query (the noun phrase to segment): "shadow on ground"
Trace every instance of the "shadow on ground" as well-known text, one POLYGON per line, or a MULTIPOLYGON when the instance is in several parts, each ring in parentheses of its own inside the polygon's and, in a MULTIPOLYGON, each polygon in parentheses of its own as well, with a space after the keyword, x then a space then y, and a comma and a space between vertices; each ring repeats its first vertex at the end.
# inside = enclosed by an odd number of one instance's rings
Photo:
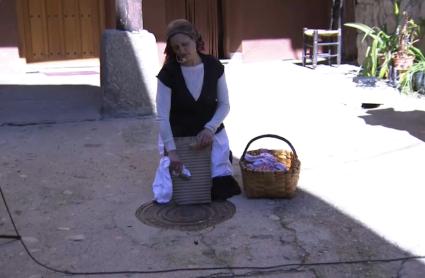
POLYGON ((94 120, 100 119, 101 99, 102 96, 100 87, 88 85, 13 85, 0 85, 0 125, 25 125, 45 123, 55 123, 94 120))
MULTIPOLYGON (((418 260, 402 259, 404 257, 416 256, 385 239, 360 222, 341 211, 319 197, 299 188, 295 196, 290 199, 248 199, 243 194, 241 199, 235 199, 238 214, 247 214, 246 224, 254 219, 260 227, 263 222, 261 218, 275 221, 280 227, 280 231, 272 235, 268 232, 271 226, 263 226, 246 233, 247 227, 241 227, 242 235, 246 234, 249 238, 248 246, 257 252, 269 252, 269 255, 282 260, 282 264, 294 262, 300 262, 302 266, 283 266, 268 270, 244 272, 246 274, 253 275, 277 273, 313 273, 312 277, 340 277, 343 272, 346 277, 416 277, 416 275, 425 273, 425 265, 418 260), (265 210, 262 212, 253 212, 256 208, 265 210)), ((235 175, 243 188, 241 173, 239 167, 239 159, 233 156, 233 164, 236 168, 235 175)), ((261 263, 261 266, 274 264, 261 263)), ((278 275, 272 277, 282 277, 278 275)))
MULTIPOLYGON (((49 230, 51 225, 64 222, 58 219, 40 226, 31 223, 31 219, 22 219, 26 215, 14 215, 16 222, 26 222, 25 227, 18 225, 21 234, 25 235, 34 242, 27 243, 31 250, 37 250, 33 255, 42 263, 59 270, 71 269, 73 273, 107 272, 111 275, 137 274, 143 272, 181 269, 159 277, 232 277, 239 275, 245 277, 280 277, 285 273, 286 277, 341 277, 342 273, 346 277, 418 277, 425 272, 425 265, 414 259, 409 259, 412 255, 383 239, 357 221, 342 213, 327 203, 301 189, 292 200, 276 199, 250 200, 243 198, 231 201, 236 203, 237 211, 235 218, 211 228, 196 232, 178 232, 154 227, 155 235, 143 232, 145 224, 136 225, 132 228, 138 229, 139 239, 121 231, 129 227, 116 226, 114 235, 121 234, 119 243, 112 240, 105 233, 104 227, 111 215, 102 215, 106 220, 104 224, 98 223, 101 229, 93 234, 92 227, 80 231, 88 238, 98 237, 97 243, 82 239, 85 245, 84 254, 79 244, 60 238, 61 231, 49 230), (135 248, 140 251, 140 255, 127 253, 135 248), (193 271, 185 271, 190 260, 193 271), (109 250, 107 260, 100 254, 109 250), (41 239, 30 236, 35 234, 46 237, 41 239), (179 244, 170 249, 170 241, 179 244), (211 272, 201 268, 219 268, 211 272), (238 232, 238 239, 231 235, 238 232), (239 269, 229 270, 232 266, 239 269), (256 207, 260 211, 252 212, 256 207), (268 218, 265 212, 273 216, 268 218), (151 259, 145 259, 147 253, 151 259)), ((0 257, 3 262, 2 272, 8 277, 17 277, 17 268, 22 275, 38 273, 46 277, 57 277, 58 273, 51 272, 33 263, 24 253, 21 245, 16 242, 0 239, 0 257)), ((9 221, 4 220, 0 225, 0 234, 12 234, 9 221)), ((20 197, 9 194, 10 208, 16 209, 13 199, 20 197)), ((6 215, 2 204, 0 210, 3 220, 6 215)), ((100 215, 95 206, 88 209, 100 215)))
POLYGON ((413 136, 425 142, 425 111, 416 110, 412 111, 396 111, 392 108, 369 110, 366 112, 370 115, 360 116, 367 124, 377 126, 378 125, 399 130, 406 131, 413 136))

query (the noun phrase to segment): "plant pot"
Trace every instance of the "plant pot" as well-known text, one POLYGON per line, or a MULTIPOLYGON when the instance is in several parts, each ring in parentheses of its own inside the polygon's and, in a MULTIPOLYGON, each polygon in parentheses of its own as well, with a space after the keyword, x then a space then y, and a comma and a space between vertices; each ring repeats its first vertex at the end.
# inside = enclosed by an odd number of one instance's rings
POLYGON ((406 71, 413 65, 415 58, 414 56, 402 55, 394 55, 393 58, 393 65, 395 70, 400 71, 406 71))

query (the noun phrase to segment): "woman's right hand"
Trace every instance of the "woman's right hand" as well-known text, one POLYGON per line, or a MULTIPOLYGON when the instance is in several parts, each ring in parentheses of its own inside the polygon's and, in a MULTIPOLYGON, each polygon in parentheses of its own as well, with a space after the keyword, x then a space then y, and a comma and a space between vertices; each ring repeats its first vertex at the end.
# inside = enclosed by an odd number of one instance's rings
POLYGON ((180 174, 182 170, 183 164, 179 157, 178 156, 176 151, 174 150, 168 152, 168 156, 170 160, 170 165, 169 167, 171 171, 177 174, 180 174))

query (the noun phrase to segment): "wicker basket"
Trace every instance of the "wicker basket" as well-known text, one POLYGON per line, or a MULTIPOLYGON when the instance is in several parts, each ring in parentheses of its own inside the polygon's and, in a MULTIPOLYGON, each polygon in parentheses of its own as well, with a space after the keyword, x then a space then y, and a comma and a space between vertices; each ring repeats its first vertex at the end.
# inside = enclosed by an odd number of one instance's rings
POLYGON ((196 141, 196 137, 175 137, 175 142, 177 149, 177 153, 179 157, 192 174, 191 178, 187 180, 177 177, 172 176, 173 184, 173 199, 177 205, 185 205, 194 204, 211 203, 211 188, 212 184, 211 173, 211 147, 200 149, 194 149, 191 145, 196 141))
POLYGON ((276 135, 266 134, 251 139, 247 145, 239 162, 240 168, 241 169, 244 193, 248 198, 289 198, 293 197, 296 191, 300 170, 300 162, 293 146, 287 139, 276 135), (263 151, 265 150, 273 155, 288 168, 288 171, 264 171, 252 170, 246 167, 246 163, 245 156, 247 153, 253 155, 258 155, 261 150, 255 150, 247 151, 251 143, 257 140, 265 137, 269 137, 279 139, 287 143, 292 151, 282 150, 276 150, 260 149, 263 151))

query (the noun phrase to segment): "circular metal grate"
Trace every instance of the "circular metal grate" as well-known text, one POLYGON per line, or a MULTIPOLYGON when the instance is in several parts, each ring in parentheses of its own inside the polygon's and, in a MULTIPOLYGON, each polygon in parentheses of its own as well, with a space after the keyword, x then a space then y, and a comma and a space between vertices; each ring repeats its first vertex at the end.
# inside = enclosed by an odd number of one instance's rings
POLYGON ((161 204, 154 202, 146 203, 137 209, 136 216, 140 221, 148 225, 163 228, 187 231, 198 231, 225 221, 231 218, 235 214, 236 208, 232 203, 228 201, 222 202, 213 202, 208 204, 186 205, 176 205, 175 203, 161 204))

